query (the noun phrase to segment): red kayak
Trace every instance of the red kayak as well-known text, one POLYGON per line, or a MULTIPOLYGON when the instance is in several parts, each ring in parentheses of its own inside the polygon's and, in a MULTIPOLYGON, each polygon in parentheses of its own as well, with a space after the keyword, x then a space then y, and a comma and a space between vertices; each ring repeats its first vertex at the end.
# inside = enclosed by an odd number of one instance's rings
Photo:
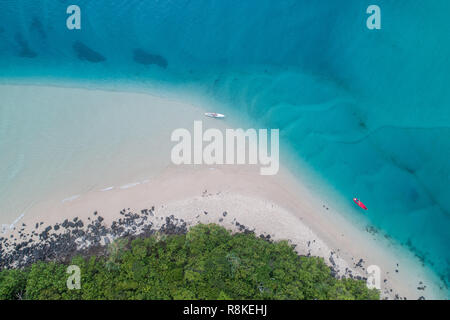
POLYGON ((355 198, 352 200, 360 207, 365 210, 369 210, 368 209, 359 199, 355 198))

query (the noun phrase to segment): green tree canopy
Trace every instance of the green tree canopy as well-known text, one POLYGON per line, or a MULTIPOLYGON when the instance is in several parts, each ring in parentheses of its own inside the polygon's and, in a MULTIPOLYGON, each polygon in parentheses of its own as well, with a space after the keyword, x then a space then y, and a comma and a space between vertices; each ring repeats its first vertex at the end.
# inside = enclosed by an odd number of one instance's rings
POLYGON ((286 241, 272 243, 256 237, 252 234, 237 233, 233 235, 222 227, 213 224, 207 225, 200 224, 194 227, 185 235, 159 235, 131 240, 125 238, 114 241, 108 249, 108 256, 74 257, 71 264, 77 265, 81 271, 81 290, 69 290, 66 284, 69 274, 65 273, 68 266, 57 262, 39 262, 24 270, 4 270, 0 272, 0 299, 252 299, 379 299, 379 292, 373 289, 369 290, 364 281, 352 279, 336 279, 322 258, 299 256, 286 241))

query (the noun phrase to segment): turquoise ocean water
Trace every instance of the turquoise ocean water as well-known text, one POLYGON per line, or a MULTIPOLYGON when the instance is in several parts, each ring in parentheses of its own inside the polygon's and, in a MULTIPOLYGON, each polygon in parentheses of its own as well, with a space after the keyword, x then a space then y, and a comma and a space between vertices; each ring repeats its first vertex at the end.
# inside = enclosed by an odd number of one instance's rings
MULTIPOLYGON (((378 0, 374 1, 356 0, 293 0, 289 1, 259 0, 196 1, 80 0, 0 0, 0 83, 96 83, 145 87, 151 84, 197 90, 201 94, 229 106, 231 112, 241 112, 261 126, 280 129, 282 139, 291 149, 290 160, 302 160, 348 202, 357 194, 369 207, 368 218, 371 224, 411 250, 445 282, 450 283, 450 24, 448 20, 449 0, 378 0), (366 29, 366 9, 371 3, 381 7, 382 30, 366 29), (66 7, 76 3, 81 9, 81 30, 67 30, 66 25, 66 7)), ((20 108, 5 108, 0 95, 0 203, 11 197, 10 184, 20 176, 22 167, 34 161, 16 150, 17 142, 26 140, 33 144, 33 135, 10 135, 9 128, 21 125, 15 113, 25 112, 20 108)))

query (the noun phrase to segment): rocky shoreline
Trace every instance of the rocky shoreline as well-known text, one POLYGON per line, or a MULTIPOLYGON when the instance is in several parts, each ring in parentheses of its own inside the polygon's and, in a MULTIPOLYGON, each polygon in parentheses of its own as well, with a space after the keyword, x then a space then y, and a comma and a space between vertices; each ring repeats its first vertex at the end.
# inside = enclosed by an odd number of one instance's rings
POLYGON ((110 228, 103 223, 104 218, 95 212, 88 219, 87 223, 76 217, 72 220, 66 219, 62 222, 54 225, 46 225, 42 222, 36 224, 31 232, 25 232, 26 225, 22 224, 20 228, 15 227, 16 234, 11 234, 7 237, 0 237, 0 269, 21 268, 26 267, 38 261, 58 261, 67 262, 74 256, 78 254, 85 256, 102 253, 106 253, 107 245, 117 238, 144 236, 148 236, 158 232, 162 234, 185 234, 187 230, 187 223, 181 219, 177 219, 172 215, 168 217, 157 217, 158 223, 152 222, 149 218, 154 216, 154 207, 150 209, 145 209, 138 213, 132 212, 128 209, 123 209, 120 213, 122 218, 112 222, 110 228))
MULTIPOLYGON (((41 222, 29 227, 24 222, 9 234, 0 238, 0 270, 27 267, 38 261, 54 261, 69 263, 73 256, 80 255, 86 257, 94 255, 99 256, 106 256, 108 252, 108 245, 118 238, 126 238, 133 239, 139 237, 147 237, 157 233, 165 235, 186 234, 189 226, 200 222, 185 221, 172 215, 166 216, 157 215, 154 206, 148 209, 143 209, 137 212, 129 209, 121 209, 119 218, 115 220, 108 227, 103 218, 96 210, 84 221, 77 217, 70 220, 66 219, 53 225, 47 225, 41 222)), ((337 278, 347 277, 362 280, 367 280, 364 276, 364 259, 359 259, 354 268, 360 269, 359 275, 349 268, 344 269, 335 261, 339 257, 336 252, 331 251, 327 263, 331 270, 332 275, 337 278)), ((233 219, 234 232, 254 233, 256 231, 233 219)), ((315 240, 307 241, 306 248, 297 248, 298 255, 311 256, 309 248, 314 245, 315 240)), ((259 237, 267 241, 274 241, 270 234, 260 234, 259 237)), ((228 214, 224 211, 216 223, 220 225, 228 214)), ((395 294, 393 299, 405 299, 395 294)), ((207 216, 208 212, 204 210, 203 215, 207 216)))
MULTIPOLYGON (((157 233, 166 235, 187 234, 189 223, 172 215, 168 216, 156 216, 154 206, 149 209, 144 209, 136 213, 127 208, 120 211, 121 218, 114 220, 109 228, 104 222, 104 218, 95 211, 88 219, 87 223, 76 217, 71 220, 66 219, 62 222, 51 225, 46 225, 42 222, 34 224, 32 231, 26 231, 27 225, 23 223, 20 227, 15 227, 9 235, 0 237, 0 269, 24 268, 38 261, 53 261, 68 262, 75 255, 89 256, 106 254, 108 245, 118 238, 129 238, 146 237, 157 233)), ((233 219, 236 231, 247 233, 255 233, 251 229, 233 219)), ((331 271, 335 277, 339 277, 337 268, 332 255, 329 256, 331 271)), ((270 242, 272 240, 270 234, 259 234, 260 238, 270 242)), ((223 217, 228 216, 226 211, 222 213, 223 217)), ((356 275, 357 279, 366 279, 356 275)), ((204 211, 203 215, 208 215, 208 212, 204 211)), ((218 222, 222 222, 224 218, 220 218, 218 222)), ((351 271, 348 275, 352 278, 351 271)), ((310 256, 310 252, 305 255, 310 256)))
MULTIPOLYGON (((128 238, 147 237, 156 233, 165 235, 186 234, 188 230, 187 222, 172 215, 163 217, 155 216, 155 207, 144 209, 137 213, 127 209, 120 211, 121 218, 112 222, 110 228, 103 223, 104 218, 95 211, 86 223, 77 217, 72 220, 65 219, 63 222, 52 225, 46 225, 42 222, 36 223, 31 232, 26 231, 27 224, 22 223, 21 227, 14 227, 13 232, 6 236, 0 237, 0 269, 24 268, 38 261, 51 261, 68 262, 76 255, 89 256, 94 255, 106 255, 108 245, 118 238, 128 238)), ((235 225, 240 232, 253 233, 248 227, 235 221, 235 225)), ((260 238, 271 241, 271 236, 261 234, 260 238)), ((224 217, 228 214, 224 212, 224 217)))

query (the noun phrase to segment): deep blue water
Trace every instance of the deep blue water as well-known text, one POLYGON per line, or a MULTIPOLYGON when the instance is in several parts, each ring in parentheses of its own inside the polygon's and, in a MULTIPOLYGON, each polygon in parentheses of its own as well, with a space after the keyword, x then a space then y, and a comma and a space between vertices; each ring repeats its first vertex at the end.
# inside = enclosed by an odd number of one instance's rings
POLYGON ((449 0, 378 0, 374 1, 356 0, 294 0, 290 1, 272 0, 173 1, 101 0, 0 0, 0 76, 4 79, 70 79, 135 83, 139 84, 156 81, 181 85, 195 84, 204 94, 227 104, 264 126, 280 128, 282 138, 295 152, 294 158, 303 160, 350 202, 355 194, 369 206, 368 217, 372 224, 412 250, 446 282, 450 282, 450 24, 448 18, 450 4, 449 0), (66 27, 66 7, 71 4, 80 5, 82 13, 82 30, 69 31, 66 27), (382 30, 366 29, 366 7, 375 3, 380 6, 382 14, 382 30))

